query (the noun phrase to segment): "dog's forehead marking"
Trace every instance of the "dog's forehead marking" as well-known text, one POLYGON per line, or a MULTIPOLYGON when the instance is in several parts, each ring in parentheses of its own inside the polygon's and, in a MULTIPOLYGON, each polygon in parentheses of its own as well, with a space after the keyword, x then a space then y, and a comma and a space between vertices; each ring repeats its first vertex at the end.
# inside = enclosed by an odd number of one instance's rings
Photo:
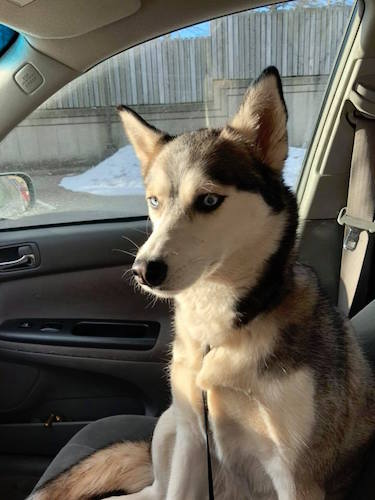
POLYGON ((168 175, 161 162, 156 162, 154 167, 150 169, 149 173, 145 180, 146 196, 155 196, 163 198, 166 198, 170 196, 171 188, 171 182, 168 175))
POLYGON ((191 204, 195 195, 204 191, 211 181, 212 192, 230 187, 243 191, 260 194, 273 211, 278 212, 284 208, 285 202, 283 192, 284 190, 280 175, 257 160, 253 155, 250 145, 228 128, 226 136, 220 129, 204 129, 195 132, 185 133, 169 142, 155 159, 155 165, 151 168, 153 179, 159 176, 164 180, 157 179, 157 187, 164 186, 163 194, 175 199, 179 198, 184 206, 191 204))
POLYGON ((173 198, 179 197, 184 204, 190 203, 198 191, 207 190, 207 177, 205 174, 206 153, 211 141, 206 141, 209 135, 208 131, 200 131, 181 135, 166 145, 163 150, 157 157, 146 181, 148 191, 150 191, 173 198))

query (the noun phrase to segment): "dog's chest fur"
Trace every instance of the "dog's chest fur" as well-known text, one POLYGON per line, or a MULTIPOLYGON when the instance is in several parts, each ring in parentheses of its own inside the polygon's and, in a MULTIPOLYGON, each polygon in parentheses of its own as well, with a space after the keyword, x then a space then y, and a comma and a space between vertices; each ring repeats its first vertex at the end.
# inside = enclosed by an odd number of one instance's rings
MULTIPOLYGON (((260 361, 270 356, 273 351, 278 333, 278 325, 271 317, 259 318, 244 328, 235 328, 233 306, 235 299, 229 291, 225 293, 225 285, 212 285, 195 289, 182 297, 176 305, 175 325, 176 335, 173 347, 173 358, 171 366, 171 378, 174 403, 182 418, 204 439, 203 428, 202 389, 207 390, 210 419, 217 457, 233 470, 241 468, 255 458, 258 462, 271 461, 276 452, 284 454, 286 463, 292 468, 299 452, 309 438, 314 422, 314 381, 308 370, 299 370, 279 378, 258 371, 260 361), (210 351, 205 355, 206 345, 210 345, 210 351)), ((263 470, 260 476, 261 492, 266 485, 263 470)))

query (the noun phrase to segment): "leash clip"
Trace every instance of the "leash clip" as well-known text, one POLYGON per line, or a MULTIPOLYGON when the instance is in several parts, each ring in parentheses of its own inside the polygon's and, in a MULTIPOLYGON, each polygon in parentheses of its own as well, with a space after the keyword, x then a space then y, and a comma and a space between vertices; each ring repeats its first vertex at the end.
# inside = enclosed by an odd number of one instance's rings
POLYGON ((347 214, 347 207, 345 207, 340 210, 337 220, 338 224, 345 226, 347 229, 343 244, 343 249, 350 251, 354 251, 357 246, 361 232, 366 231, 369 233, 375 233, 375 222, 373 222, 353 217, 347 214))

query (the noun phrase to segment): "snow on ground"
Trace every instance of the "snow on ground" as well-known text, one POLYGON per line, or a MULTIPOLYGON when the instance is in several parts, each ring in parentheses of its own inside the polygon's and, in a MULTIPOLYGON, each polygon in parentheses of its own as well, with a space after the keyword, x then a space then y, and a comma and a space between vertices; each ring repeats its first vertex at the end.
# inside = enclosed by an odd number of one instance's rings
POLYGON ((126 145, 118 150, 111 156, 105 159, 97 165, 78 175, 64 177, 60 182, 60 186, 68 190, 76 192, 83 192, 96 195, 109 196, 116 196, 144 194, 144 188, 138 160, 131 145, 126 145))
MULTIPOLYGON (((95 166, 90 168, 82 174, 64 177, 60 182, 60 186, 68 190, 76 192, 83 192, 96 195, 107 196, 141 195, 145 192, 140 172, 139 163, 133 149, 130 145, 126 145, 118 150, 118 151, 95 166)), ((287 185, 294 187, 299 175, 306 150, 302 148, 290 147, 288 159, 286 160, 284 172, 284 178, 287 185)))
POLYGON ((283 174, 284 179, 286 184, 292 188, 296 188, 296 183, 299 177, 301 171, 302 165, 306 151, 306 149, 302 148, 293 147, 289 147, 288 157, 285 163, 283 174))

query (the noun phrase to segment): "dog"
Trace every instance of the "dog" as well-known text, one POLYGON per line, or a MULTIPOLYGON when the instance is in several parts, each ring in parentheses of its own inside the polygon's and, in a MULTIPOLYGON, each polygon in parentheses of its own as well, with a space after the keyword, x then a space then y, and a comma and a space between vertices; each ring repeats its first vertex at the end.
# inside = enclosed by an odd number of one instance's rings
POLYGON ((329 303, 311 269, 298 263, 296 253, 297 207, 295 197, 282 180, 282 170, 287 154, 287 112, 277 68, 269 67, 250 86, 237 113, 229 124, 221 129, 203 129, 173 137, 153 127, 126 106, 120 106, 119 113, 126 133, 140 161, 153 232, 138 252, 133 267, 135 280, 141 288, 160 298, 174 300, 174 336, 170 366, 172 404, 159 419, 150 446, 146 443, 119 443, 97 452, 47 484, 32 496, 32 500, 85 500, 117 489, 127 494, 112 500, 204 500, 208 498, 207 455, 202 390, 207 394, 209 438, 215 500, 302 500, 343 499, 357 476, 375 426, 375 407, 374 380, 347 320, 329 303))

